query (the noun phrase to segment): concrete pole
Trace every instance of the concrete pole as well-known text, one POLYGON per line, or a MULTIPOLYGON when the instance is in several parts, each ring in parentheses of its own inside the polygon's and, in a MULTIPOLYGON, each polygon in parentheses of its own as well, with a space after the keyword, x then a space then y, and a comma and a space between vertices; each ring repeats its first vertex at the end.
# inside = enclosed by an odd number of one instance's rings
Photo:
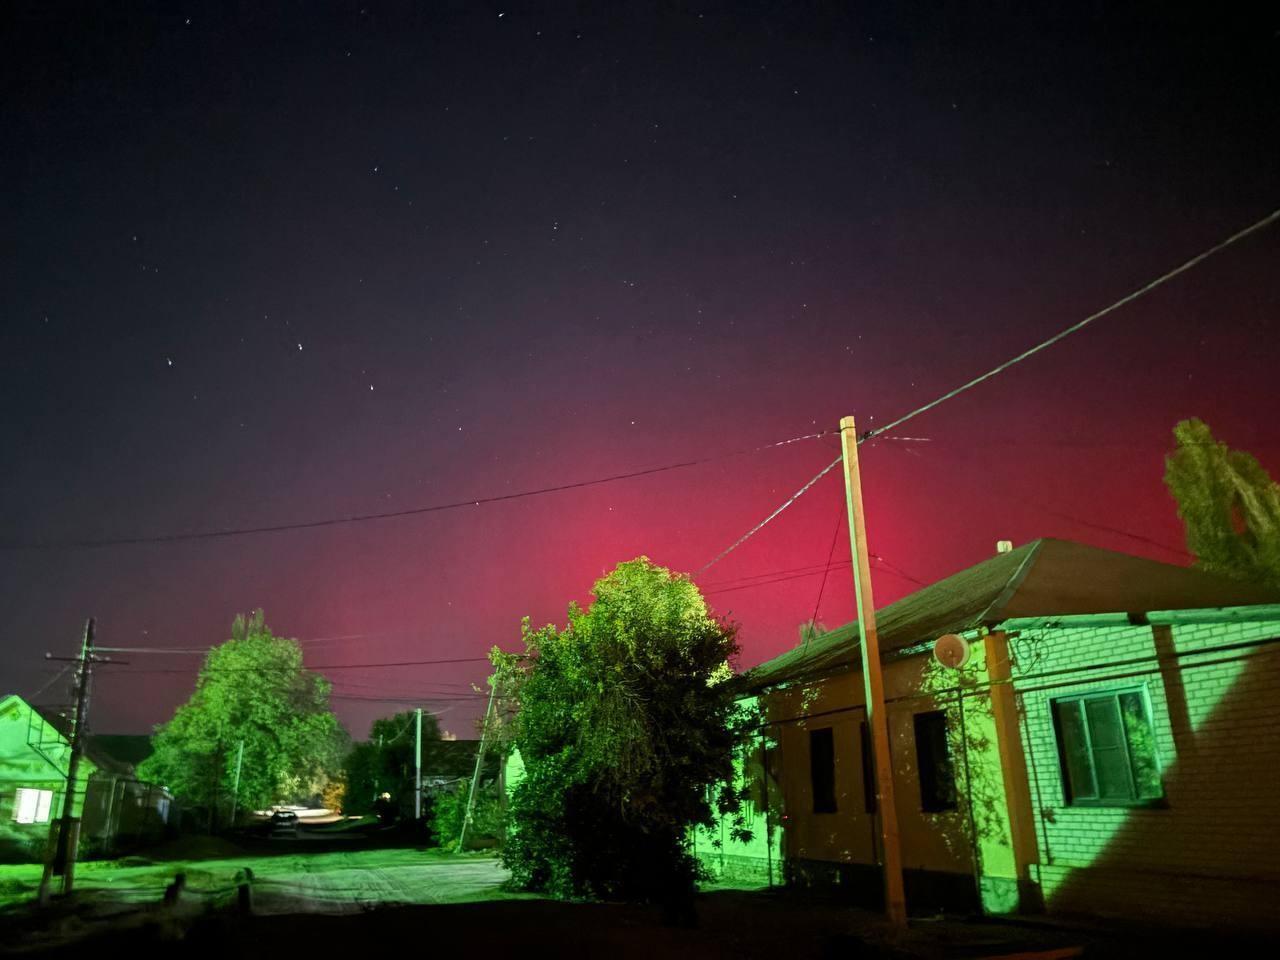
POLYGON ((414 816, 415 822, 421 820, 422 792, 422 776, 421 772, 422 754, 422 708, 416 708, 416 715, 415 773, 414 804, 414 816))
POLYGON ((244 740, 241 738, 238 748, 236 765, 234 778, 233 799, 233 803, 230 826, 234 829, 236 823, 236 819, 238 807, 238 790, 241 774, 244 744, 244 740))
POLYGON ((865 686, 866 714, 872 740, 879 815, 883 844, 883 867, 886 915, 895 928, 906 927, 906 910, 894 786, 875 611, 870 573, 857 446, 858 440, 854 416, 841 419, 840 426, 845 467, 846 494, 856 599, 861 637, 861 663, 865 686))

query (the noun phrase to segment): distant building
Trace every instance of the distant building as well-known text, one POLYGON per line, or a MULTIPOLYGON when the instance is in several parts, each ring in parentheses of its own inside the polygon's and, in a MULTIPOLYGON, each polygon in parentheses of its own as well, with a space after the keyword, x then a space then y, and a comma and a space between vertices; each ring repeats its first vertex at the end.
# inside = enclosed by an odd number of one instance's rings
MULTIPOLYGON (((878 611, 891 756, 909 910, 921 911, 950 906, 998 913, 1045 910, 1275 931, 1280 928, 1280 838, 1273 813, 1280 775, 1280 592, 1058 539, 1037 540, 946 578, 878 611), (940 638, 950 665, 933 653, 940 638)), ((839 885, 871 905, 881 900, 880 836, 855 622, 815 638, 741 676, 742 696, 759 700, 767 719, 765 735, 742 766, 753 792, 750 810, 767 839, 698 847, 707 865, 802 884, 839 885)))
MULTIPOLYGON (((34 707, 15 694, 0 699, 0 858, 12 861, 40 860, 51 833, 51 825, 63 815, 70 750, 68 720, 59 714, 34 707)), ((118 758, 110 748, 126 738, 90 738, 79 768, 79 783, 71 812, 81 818, 81 854, 118 852, 122 847, 135 846, 162 836, 170 821, 172 796, 163 787, 138 781, 131 761, 118 758)), ((135 741, 130 748, 136 753, 141 747, 135 741)))

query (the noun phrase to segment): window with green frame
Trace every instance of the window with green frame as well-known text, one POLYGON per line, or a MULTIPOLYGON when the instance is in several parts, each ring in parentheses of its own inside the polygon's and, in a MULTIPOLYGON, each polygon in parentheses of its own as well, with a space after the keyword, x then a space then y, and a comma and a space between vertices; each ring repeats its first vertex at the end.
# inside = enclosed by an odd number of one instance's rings
POLYGON ((1164 795, 1145 688, 1092 692, 1054 699, 1052 705, 1062 769, 1065 802, 1069 805, 1090 806, 1119 806, 1152 804, 1164 795))

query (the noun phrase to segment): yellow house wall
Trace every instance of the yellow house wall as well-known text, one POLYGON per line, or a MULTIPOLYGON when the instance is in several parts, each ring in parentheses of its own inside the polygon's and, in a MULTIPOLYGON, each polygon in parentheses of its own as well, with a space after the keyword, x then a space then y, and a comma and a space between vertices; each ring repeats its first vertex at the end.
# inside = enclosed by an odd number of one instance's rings
MULTIPOLYGON (((781 756, 777 765, 783 792, 784 852, 789 858, 872 865, 878 862, 878 827, 876 819, 865 812, 859 725, 865 718, 865 697, 861 672, 852 672, 784 690, 771 691, 764 698, 768 718, 776 732, 781 756), (808 737, 811 729, 833 728, 837 813, 813 813, 808 737)), ((973 873, 969 844, 956 842, 956 830, 964 830, 963 805, 957 812, 929 813, 923 812, 915 751, 913 715, 935 709, 932 699, 918 697, 926 657, 915 657, 884 664, 888 723, 904 868, 964 874, 973 873), (894 704, 894 698, 914 697, 894 704)))

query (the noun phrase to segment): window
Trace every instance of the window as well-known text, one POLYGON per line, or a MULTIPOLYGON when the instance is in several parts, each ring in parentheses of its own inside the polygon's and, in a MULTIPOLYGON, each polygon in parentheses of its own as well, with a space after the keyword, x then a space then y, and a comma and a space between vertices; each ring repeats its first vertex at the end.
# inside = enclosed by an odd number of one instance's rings
POLYGON ((49 822, 53 795, 52 791, 29 788, 16 788, 14 804, 13 819, 19 823, 29 824, 34 823, 45 823, 49 822))
POLYGON ((835 761, 833 728, 825 728, 810 731, 809 738, 813 813, 834 813, 837 809, 835 790, 835 761))
POLYGON ((1065 802, 1070 805, 1120 806, 1150 803, 1164 797, 1145 690, 1138 689, 1088 694, 1054 700, 1052 704, 1062 767, 1065 802))
POLYGON ((955 780, 951 754, 947 740, 946 716, 942 711, 931 711, 913 715, 922 810, 926 812, 942 812, 956 809, 957 804, 955 780))
POLYGON ((867 814, 874 814, 877 810, 877 800, 873 750, 869 725, 866 721, 862 721, 859 728, 861 757, 861 769, 863 781, 864 803, 864 809, 867 814))

